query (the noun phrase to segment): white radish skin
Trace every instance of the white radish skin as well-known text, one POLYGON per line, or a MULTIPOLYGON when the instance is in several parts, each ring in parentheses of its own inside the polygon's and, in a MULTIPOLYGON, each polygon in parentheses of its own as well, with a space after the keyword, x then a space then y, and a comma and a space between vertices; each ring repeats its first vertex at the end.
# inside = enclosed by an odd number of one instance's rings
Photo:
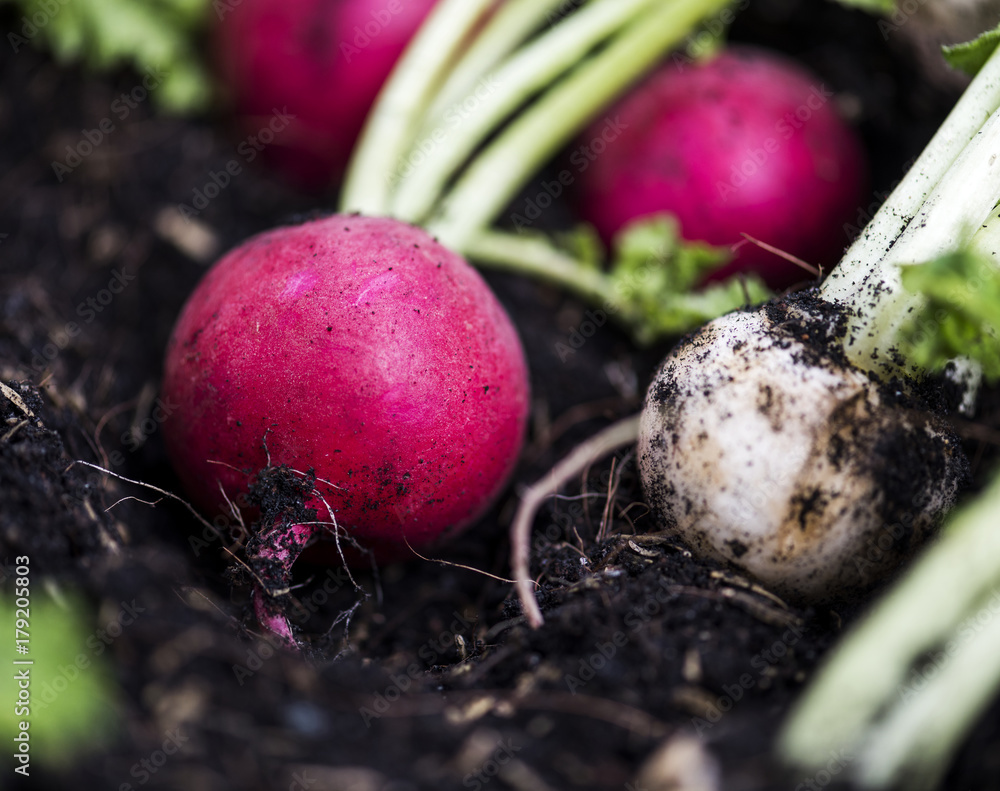
POLYGON ((870 587, 916 548, 953 502, 967 471, 964 455, 943 422, 894 389, 882 386, 843 358, 834 359, 845 324, 836 307, 812 297, 799 297, 752 312, 734 312, 712 322, 673 350, 650 387, 640 423, 639 466, 649 503, 663 528, 674 531, 698 553, 731 563, 787 597, 801 603, 830 600, 870 587))

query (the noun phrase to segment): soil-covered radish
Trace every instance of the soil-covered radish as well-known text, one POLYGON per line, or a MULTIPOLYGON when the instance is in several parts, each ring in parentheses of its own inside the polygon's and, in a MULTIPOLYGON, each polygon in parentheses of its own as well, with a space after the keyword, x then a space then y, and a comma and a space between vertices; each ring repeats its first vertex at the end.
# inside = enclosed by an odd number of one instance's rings
POLYGON ((639 463, 649 504, 659 524, 680 534, 697 553, 737 565, 774 590, 796 601, 825 601, 867 590, 886 576, 921 545, 953 503, 966 478, 967 461, 948 423, 898 380, 886 385, 852 364, 838 346, 847 328, 841 310, 807 292, 758 310, 735 312, 710 323, 672 351, 649 389, 639 428, 639 463))
POLYGON ((214 52, 223 86, 233 104, 242 133, 260 142, 247 142, 247 154, 261 154, 292 182, 304 188, 320 189, 331 184, 343 170, 369 110, 396 61, 437 0, 245 0, 233 4, 222 14, 214 32, 214 52), (275 111, 295 117, 269 141, 275 111))
MULTIPOLYGON (((253 477, 269 463, 316 474, 315 495, 307 505, 317 509, 317 521, 336 521, 347 535, 382 560, 412 555, 407 546, 424 547, 469 525, 493 501, 512 469, 521 447, 529 400, 527 369, 519 339, 503 308, 475 270, 420 229, 389 219, 336 215, 257 235, 226 255, 209 271, 188 301, 176 324, 166 356, 163 397, 177 408, 163 429, 168 450, 189 495, 204 509, 214 511, 246 490, 253 477)), ((299 545, 332 531, 312 525, 298 534, 299 545)), ((283 558, 289 567, 297 551, 283 558)))
POLYGON ((823 601, 867 588, 912 551, 952 507, 967 478, 968 463, 949 424, 919 399, 929 371, 949 367, 966 405, 975 401, 975 388, 983 373, 997 374, 995 301, 978 295, 992 294, 1000 226, 995 208, 1000 200, 1000 56, 992 55, 916 162, 820 287, 770 303, 757 311, 732 313, 711 322, 673 349, 648 390, 639 431, 639 465, 650 504, 665 529, 673 529, 698 550, 733 563, 779 591, 801 600, 823 601))
MULTIPOLYGON (((755 48, 733 47, 704 63, 669 61, 584 132, 572 159, 579 176, 576 187, 579 211, 609 241, 633 219, 668 211, 679 218, 684 238, 728 246, 743 241, 742 232, 816 265, 836 262, 848 241, 842 225, 855 217, 867 183, 865 157, 859 139, 838 114, 831 89, 822 80, 786 58, 755 48)), ((803 278, 801 268, 752 244, 743 244, 732 262, 714 275, 718 279, 749 268, 760 273, 772 286, 780 287, 803 278)))

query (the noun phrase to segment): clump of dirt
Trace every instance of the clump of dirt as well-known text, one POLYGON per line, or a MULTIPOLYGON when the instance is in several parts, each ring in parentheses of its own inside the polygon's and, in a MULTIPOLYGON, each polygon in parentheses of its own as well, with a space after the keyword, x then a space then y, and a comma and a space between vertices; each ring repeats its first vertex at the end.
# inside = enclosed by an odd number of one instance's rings
POLYGON ((106 553, 119 551, 124 539, 123 528, 110 518, 102 505, 103 491, 99 473, 78 463, 67 452, 62 438, 74 424, 72 416, 56 408, 30 384, 11 380, 5 384, 0 381, 0 492, 0 539, 4 546, 38 558, 37 568, 44 573, 55 573, 89 565, 106 553))

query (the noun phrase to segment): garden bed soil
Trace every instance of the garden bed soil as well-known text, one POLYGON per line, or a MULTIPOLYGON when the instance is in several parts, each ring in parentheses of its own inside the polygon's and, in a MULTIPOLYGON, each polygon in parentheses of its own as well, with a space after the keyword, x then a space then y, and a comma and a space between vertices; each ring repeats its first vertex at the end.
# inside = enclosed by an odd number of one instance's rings
MULTIPOLYGON (((161 443, 171 404, 156 401, 163 349, 180 305, 216 254, 256 232, 330 206, 333 200, 296 194, 242 158, 222 116, 190 120, 163 118, 144 100, 122 114, 115 100, 142 83, 140 74, 93 77, 27 49, 0 48, 0 379, 17 392, 31 415, 7 397, 0 398, 0 560, 30 555, 34 584, 82 594, 95 631, 126 603, 137 612, 100 658, 114 681, 113 723, 102 744, 60 766, 36 764, 29 781, 7 774, 6 787, 245 789, 601 789, 646 788, 795 789, 814 779, 785 774, 768 753, 784 715, 822 657, 867 601, 813 609, 793 609, 730 570, 698 560, 669 536, 650 534, 631 453, 601 463, 544 508, 537 521, 532 563, 547 623, 535 632, 526 626, 509 582, 507 529, 519 489, 536 480, 575 444, 611 421, 635 411, 666 344, 640 351, 608 323, 577 347, 568 341, 587 319, 585 306, 560 291, 515 277, 486 275, 522 333, 531 365, 535 402, 528 448, 508 491, 490 513, 446 551, 451 565, 421 560, 356 574, 357 587, 343 570, 297 565, 294 618, 308 646, 301 656, 271 647, 253 623, 238 559, 245 536, 208 533, 180 504, 72 460, 95 463, 120 476, 179 492, 161 443), (234 160, 240 169, 190 223, 178 212, 234 160), (52 166, 105 118, 113 125, 79 164, 57 174, 52 166)), ((934 82, 916 65, 912 48, 882 32, 874 20, 831 4, 757 3, 739 18, 733 37, 790 51, 819 72, 857 119, 872 155, 874 207, 926 142, 956 96, 957 83, 934 82)), ((947 788, 982 789, 1000 787, 1000 708, 995 705, 977 725, 950 772, 947 788)), ((979 483, 995 453, 965 425, 966 448, 979 483)), ((977 422, 990 429, 1000 426, 998 400, 989 393, 977 422)), ((543 220, 552 227, 567 221, 567 209, 556 207, 543 220)))

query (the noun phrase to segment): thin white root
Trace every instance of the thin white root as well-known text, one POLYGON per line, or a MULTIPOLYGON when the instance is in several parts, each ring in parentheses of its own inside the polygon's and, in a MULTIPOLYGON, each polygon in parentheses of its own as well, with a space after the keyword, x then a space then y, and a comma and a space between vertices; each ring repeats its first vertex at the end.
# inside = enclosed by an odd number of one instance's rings
POLYGON ((578 446, 565 458, 553 467, 547 476, 530 487, 522 496, 522 500, 511 526, 511 563, 516 588, 526 620, 531 627, 537 629, 545 622, 534 593, 534 583, 530 576, 530 536, 535 515, 542 502, 568 481, 583 472, 587 467, 620 447, 635 443, 638 437, 639 415, 634 415, 613 424, 578 446))
POLYGON ((217 536, 221 537, 221 532, 211 523, 206 520, 190 503, 174 493, 145 482, 128 478, 98 465, 81 460, 73 460, 66 470, 77 464, 89 467, 123 481, 149 489, 176 501, 180 503, 195 517, 198 522, 209 529, 217 536))

